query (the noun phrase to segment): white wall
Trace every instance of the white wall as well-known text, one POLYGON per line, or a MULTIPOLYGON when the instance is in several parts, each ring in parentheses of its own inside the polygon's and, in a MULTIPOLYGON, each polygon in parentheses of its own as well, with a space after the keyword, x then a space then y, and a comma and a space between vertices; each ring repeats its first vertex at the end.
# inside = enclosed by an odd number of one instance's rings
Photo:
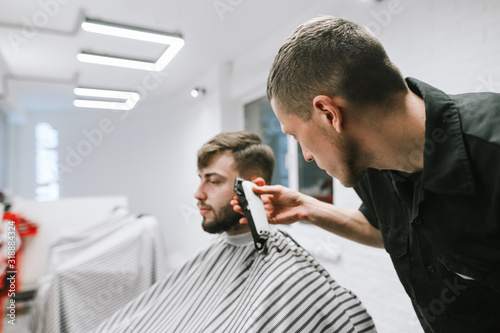
MULTIPOLYGON (((232 71, 224 64, 216 64, 199 78, 207 90, 207 96, 196 101, 180 93, 191 87, 180 87, 178 96, 162 100, 144 101, 124 119, 120 119, 120 114, 101 111, 83 111, 79 113, 55 113, 29 114, 25 125, 12 131, 17 134, 17 159, 8 163, 14 167, 10 182, 16 193, 29 198, 34 196, 34 125, 42 120, 53 125, 60 133, 60 155, 64 160, 67 146, 75 148, 86 138, 82 132, 97 127, 102 118, 109 118, 115 127, 70 174, 64 175, 61 190, 62 196, 128 195, 131 211, 155 214, 162 224, 167 241, 166 247, 172 264, 180 263, 192 254, 210 238, 202 232, 193 197, 198 181, 196 174, 196 152, 205 141, 222 130, 238 130, 242 128, 243 103, 265 95, 265 83, 271 62, 280 45, 296 26, 307 19, 320 14, 342 16, 371 27, 384 44, 390 56, 406 76, 413 76, 451 93, 480 90, 500 90, 500 20, 500 2, 492 0, 432 1, 390 0, 381 2, 345 0, 337 1, 317 1, 299 17, 292 18, 278 30, 269 32, 267 38, 257 45, 249 45, 247 52, 232 60, 232 71)), ((383 333, 411 333, 420 331, 408 301, 395 277, 387 253, 328 236, 328 245, 335 249, 340 247, 343 254, 338 262, 324 262, 334 277, 363 299, 383 333)), ((304 244, 327 237, 324 232, 315 230, 305 233, 304 244)), ((352 191, 336 185, 335 194, 337 198, 352 197, 352 191)), ((354 199, 337 201, 342 205, 355 207, 359 203, 354 199)), ((310 247, 311 252, 324 257, 326 252, 310 247)))
MULTIPOLYGON (((6 155, 5 142, 6 135, 5 130, 6 129, 5 118, 4 106, 0 102, 0 188, 5 188, 6 168, 6 163, 5 159, 6 155)), ((2 58, 0 56, 0 77, 4 76, 6 72, 6 66, 2 58)), ((2 82, 0 82, 0 98, 5 95, 5 88, 2 82)))
POLYGON ((198 181, 196 166, 196 153, 202 144, 221 130, 219 79, 219 71, 215 67, 199 79, 207 89, 207 95, 195 100, 190 97, 189 90, 169 100, 159 101, 142 100, 142 104, 128 114, 121 112, 83 110, 78 112, 28 113, 26 124, 20 127, 20 141, 16 144, 19 160, 19 167, 16 171, 18 185, 15 193, 26 198, 34 198, 35 177, 34 128, 37 123, 46 122, 59 132, 59 162, 70 168, 71 172, 61 172, 61 197, 112 195, 126 195, 129 199, 131 212, 154 214, 163 225, 169 254, 184 257, 194 252, 193 245, 206 238, 199 225, 199 216, 193 197, 198 181), (84 133, 94 132, 94 141, 89 154, 78 159, 70 151, 80 152, 91 141, 84 133), (111 133, 102 133, 102 140, 95 132, 103 119, 107 119, 111 133))
POLYGON ((6 127, 4 113, 1 107, 0 110, 0 188, 4 188, 5 186, 6 171, 5 156, 5 150, 6 152, 5 146, 6 144, 5 139, 6 135, 5 131, 6 127))
POLYGON ((440 1, 386 0, 381 2, 373 1, 318 1, 299 17, 292 19, 279 30, 271 31, 266 39, 256 47, 252 48, 236 59, 232 90, 233 98, 238 98, 252 91, 260 91, 264 96, 268 70, 275 55, 281 44, 297 25, 310 18, 320 15, 332 15, 346 18, 369 27, 382 42, 392 60, 398 65, 404 76, 411 76, 427 82, 449 93, 455 93, 475 91, 500 91, 500 42, 500 23, 498 19, 500 11, 500 2, 493 0, 464 0, 460 1, 448 0, 440 1))

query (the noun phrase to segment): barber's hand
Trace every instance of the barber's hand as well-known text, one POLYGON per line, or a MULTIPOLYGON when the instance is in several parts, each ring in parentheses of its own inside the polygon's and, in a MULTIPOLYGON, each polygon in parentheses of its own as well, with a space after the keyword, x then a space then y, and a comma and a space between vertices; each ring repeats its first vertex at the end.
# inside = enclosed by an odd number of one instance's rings
MULTIPOLYGON (((276 224, 289 224, 300 220, 304 220, 306 216, 305 210, 303 206, 305 200, 307 200, 307 196, 298 192, 292 190, 281 185, 272 185, 270 186, 258 186, 253 188, 254 192, 261 196, 269 223, 276 224)), ((244 215, 242 208, 239 205, 238 196, 236 195, 231 202, 235 211, 243 215, 244 215)), ((240 219, 240 223, 247 223, 247 219, 245 218, 240 219)))

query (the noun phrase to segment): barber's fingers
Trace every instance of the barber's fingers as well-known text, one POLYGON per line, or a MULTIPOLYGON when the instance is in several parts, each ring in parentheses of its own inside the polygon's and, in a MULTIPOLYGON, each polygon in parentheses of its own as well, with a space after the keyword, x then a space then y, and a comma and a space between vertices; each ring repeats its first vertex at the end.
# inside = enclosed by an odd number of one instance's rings
POLYGON ((233 208, 234 211, 242 215, 244 215, 244 213, 241 207, 241 206, 238 205, 234 205, 233 208))
POLYGON ((268 216, 268 219, 269 223, 274 224, 290 224, 298 221, 297 217, 295 212, 291 211, 285 211, 277 214, 269 218, 268 216))
MULTIPOLYGON (((244 213, 242 209, 238 202, 239 201, 231 200, 231 205, 233 205, 233 210, 238 213, 244 215, 244 213)), ((247 224, 248 222, 246 217, 242 217, 239 221, 240 224, 247 224)))
POLYGON ((233 206, 233 210, 238 213, 244 215, 244 213, 239 203, 239 199, 237 195, 235 195, 231 201, 230 200, 230 204, 233 206))
POLYGON ((287 190, 287 188, 281 185, 265 185, 263 186, 259 186, 253 187, 253 191, 257 194, 269 194, 276 195, 281 193, 285 190, 287 190))

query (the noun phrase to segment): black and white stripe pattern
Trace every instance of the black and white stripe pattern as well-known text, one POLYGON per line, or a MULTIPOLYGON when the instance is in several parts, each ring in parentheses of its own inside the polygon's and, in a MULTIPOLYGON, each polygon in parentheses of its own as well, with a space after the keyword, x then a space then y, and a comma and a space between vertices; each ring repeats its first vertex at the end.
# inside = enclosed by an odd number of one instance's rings
POLYGON ((328 332, 376 332, 370 316, 354 294, 340 286, 307 252, 281 231, 273 231, 263 252, 256 252, 249 234, 219 238, 215 243, 167 276, 100 325, 96 332, 170 332, 188 333, 235 332, 291 332, 295 333, 328 332))
POLYGON ((50 264, 45 275, 40 279, 32 311, 32 333, 87 333, 94 329, 104 320, 148 289, 157 281, 166 276, 164 245, 157 219, 151 216, 139 217, 120 211, 90 230, 82 231, 77 234, 60 239, 51 249, 50 264))

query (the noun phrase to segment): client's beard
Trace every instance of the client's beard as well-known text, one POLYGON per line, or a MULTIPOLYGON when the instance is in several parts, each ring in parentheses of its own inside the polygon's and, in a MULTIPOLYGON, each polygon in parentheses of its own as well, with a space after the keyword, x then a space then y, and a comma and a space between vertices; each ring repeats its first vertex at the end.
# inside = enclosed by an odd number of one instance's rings
POLYGON ((217 211, 212 210, 214 216, 212 220, 207 221, 206 217, 203 218, 202 226, 205 232, 216 234, 226 232, 232 230, 236 230, 241 228, 239 221, 243 216, 233 210, 233 206, 229 205, 224 206, 217 211))

